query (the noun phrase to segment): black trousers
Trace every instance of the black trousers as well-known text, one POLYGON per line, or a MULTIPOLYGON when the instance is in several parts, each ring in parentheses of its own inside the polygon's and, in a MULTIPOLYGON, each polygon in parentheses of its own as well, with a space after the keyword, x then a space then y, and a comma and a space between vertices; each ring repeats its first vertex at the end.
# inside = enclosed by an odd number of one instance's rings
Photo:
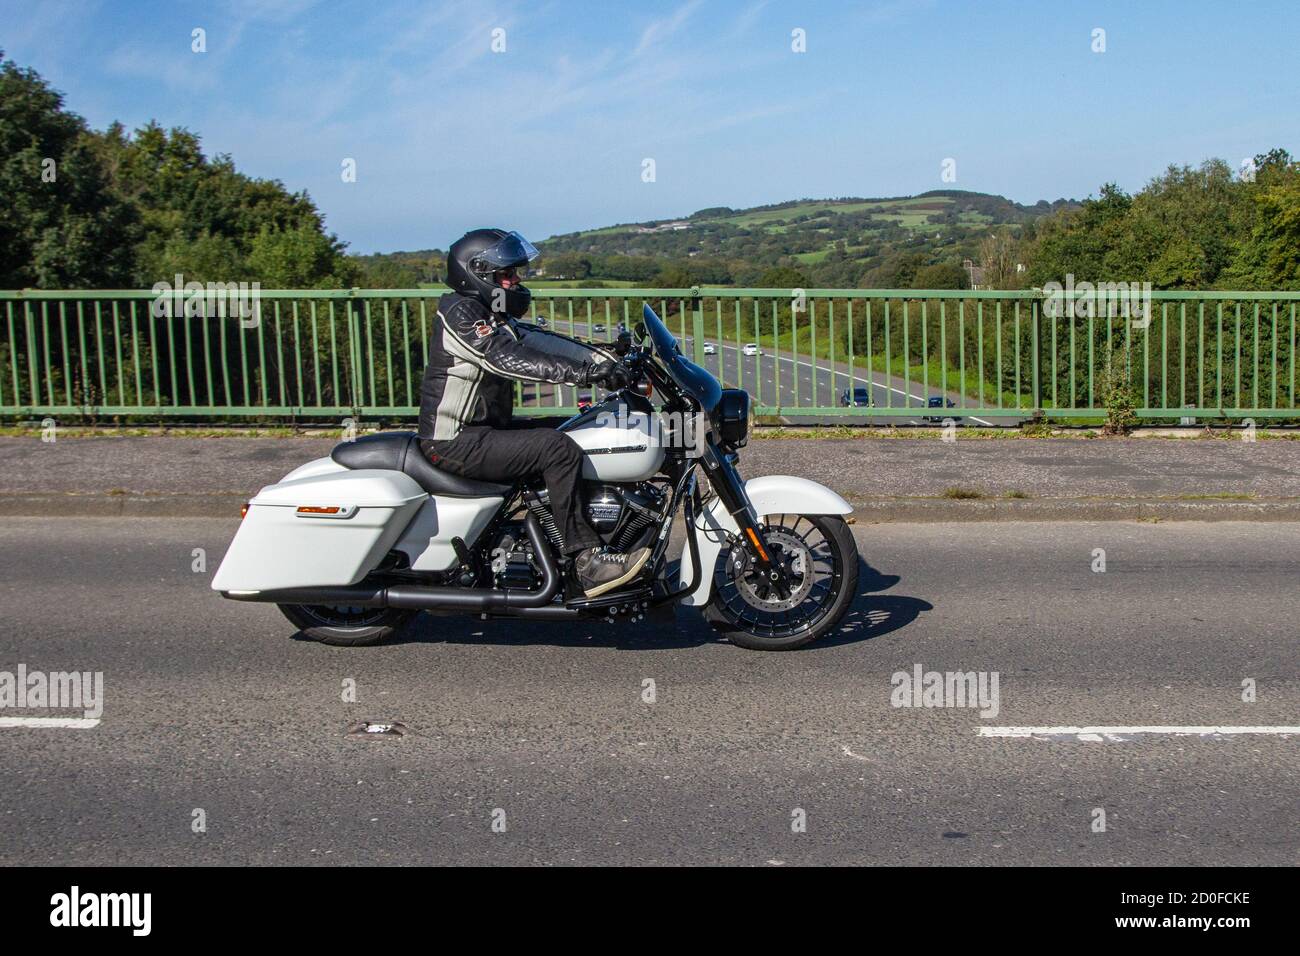
POLYGON ((467 426, 451 440, 420 440, 421 448, 436 467, 467 478, 498 482, 512 482, 530 476, 540 475, 546 487, 552 512, 565 543, 565 555, 602 545, 600 537, 587 520, 579 488, 581 478, 582 452, 574 440, 553 428, 520 423, 505 427, 467 426))

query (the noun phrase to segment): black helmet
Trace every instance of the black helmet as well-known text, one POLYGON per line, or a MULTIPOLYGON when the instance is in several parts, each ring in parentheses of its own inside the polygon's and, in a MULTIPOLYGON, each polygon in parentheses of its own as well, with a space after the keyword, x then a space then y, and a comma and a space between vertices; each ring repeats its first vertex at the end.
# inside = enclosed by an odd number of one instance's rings
POLYGON ((447 284, 457 292, 477 299, 494 313, 520 317, 527 311, 531 301, 531 292, 520 282, 521 276, 510 276, 511 269, 526 271, 527 263, 538 256, 538 250, 520 234, 499 229, 478 229, 467 233, 449 247, 447 262, 447 284))

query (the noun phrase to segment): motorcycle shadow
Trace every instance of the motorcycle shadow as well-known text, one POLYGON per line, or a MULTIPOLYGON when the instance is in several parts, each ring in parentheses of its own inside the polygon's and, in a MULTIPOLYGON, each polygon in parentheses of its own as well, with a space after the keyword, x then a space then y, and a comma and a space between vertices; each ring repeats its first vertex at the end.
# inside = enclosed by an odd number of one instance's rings
MULTIPOLYGON (((699 613, 689 608, 666 609, 637 624, 591 620, 548 622, 501 618, 485 621, 462 615, 420 614, 402 634, 392 639, 389 644, 428 643, 510 645, 543 645, 559 647, 595 647, 632 650, 649 649, 683 649, 726 642, 726 637, 713 629, 699 613)), ((928 601, 904 595, 879 593, 893 588, 902 579, 897 575, 883 574, 860 558, 858 593, 838 628, 802 650, 813 651, 874 639, 904 628, 925 611, 934 609, 928 601)))
POLYGON ((899 575, 882 573, 860 557, 857 596, 835 631, 822 637, 804 650, 825 649, 875 639, 908 626, 922 613, 933 609, 933 605, 926 600, 900 594, 884 594, 902 580, 899 575))

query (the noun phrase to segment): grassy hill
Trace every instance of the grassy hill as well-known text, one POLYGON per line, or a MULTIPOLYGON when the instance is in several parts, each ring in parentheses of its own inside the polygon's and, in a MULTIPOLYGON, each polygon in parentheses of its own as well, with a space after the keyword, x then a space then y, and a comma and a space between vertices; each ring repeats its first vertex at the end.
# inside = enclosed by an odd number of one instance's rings
POLYGON ((774 269, 790 270, 819 285, 883 285, 896 280, 900 269, 912 273, 927 266, 946 263, 958 270, 964 258, 978 259, 978 244, 996 227, 1008 227, 1017 235, 1024 226, 1073 202, 1061 200, 1026 206, 996 195, 943 189, 912 197, 807 199, 745 209, 709 208, 680 219, 624 224, 551 237, 540 244, 546 276, 643 281, 669 273, 713 283, 757 284, 774 269))
MULTIPOLYGON (((996 195, 944 189, 912 197, 805 199, 745 209, 718 207, 701 210, 681 219, 621 224, 550 237, 538 243, 542 254, 535 286, 584 284, 591 286, 726 284, 748 286, 907 287, 923 269, 927 283, 961 284, 963 259, 980 260, 979 245, 994 229, 1005 228, 1017 236, 1034 221, 1075 203, 1063 199, 1026 206, 996 195)), ((367 269, 387 272, 423 270, 422 282, 440 274, 442 253, 435 249, 364 257, 367 269)))

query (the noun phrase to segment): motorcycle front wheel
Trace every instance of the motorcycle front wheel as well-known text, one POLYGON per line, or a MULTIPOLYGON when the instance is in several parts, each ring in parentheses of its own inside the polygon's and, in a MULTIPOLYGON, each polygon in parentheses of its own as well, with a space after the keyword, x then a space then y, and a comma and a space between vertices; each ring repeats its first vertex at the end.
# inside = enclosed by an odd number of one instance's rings
POLYGON ((770 557, 785 569, 788 586, 779 592, 755 572, 748 552, 735 537, 720 554, 714 572, 714 593, 703 614, 708 622, 740 647, 758 650, 792 650, 811 643, 837 626, 854 599, 858 575, 858 552, 852 532, 842 517, 835 515, 780 515, 769 515, 763 534, 770 557))
POLYGON ((403 609, 279 604, 279 608, 286 618, 305 635, 315 641, 336 646, 364 646, 382 643, 401 631, 418 612, 403 609))

